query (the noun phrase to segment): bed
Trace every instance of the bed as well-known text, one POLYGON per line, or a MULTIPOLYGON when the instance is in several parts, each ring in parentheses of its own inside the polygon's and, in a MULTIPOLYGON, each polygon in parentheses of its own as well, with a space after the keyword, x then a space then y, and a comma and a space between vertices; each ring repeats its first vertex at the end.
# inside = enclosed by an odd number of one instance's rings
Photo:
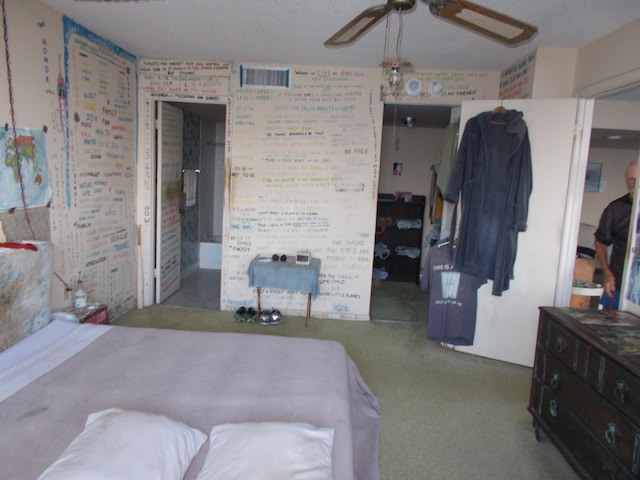
MULTIPOLYGON (((224 426, 262 427, 300 425, 330 433, 330 469, 334 480, 379 480, 378 451, 381 422, 378 399, 368 387, 342 345, 333 341, 248 334, 214 333, 82 324, 56 320, 0 354, 0 477, 4 479, 37 479, 87 428, 90 415, 115 409, 159 415, 204 433, 207 438, 188 463, 184 479, 195 480, 206 464, 209 468, 213 429, 224 426)), ((268 429, 263 438, 252 436, 252 451, 246 459, 247 463, 286 455, 288 449, 273 445, 268 429)))

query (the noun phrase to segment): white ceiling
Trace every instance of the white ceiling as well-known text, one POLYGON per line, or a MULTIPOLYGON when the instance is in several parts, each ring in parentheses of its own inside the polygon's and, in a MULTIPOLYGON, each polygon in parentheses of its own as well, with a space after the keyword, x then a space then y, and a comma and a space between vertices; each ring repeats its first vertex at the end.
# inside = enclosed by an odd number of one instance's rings
MULTIPOLYGON (((45 4, 137 56, 145 57, 244 62, 262 62, 287 65, 296 64, 366 67, 378 67, 384 52, 385 24, 384 20, 351 46, 336 48, 323 47, 323 42, 363 10, 384 2, 384 0, 155 0, 119 1, 78 0, 40 0, 45 4)), ((640 0, 474 0, 481 5, 504 13, 538 27, 539 33, 531 42, 515 48, 507 47, 432 16, 426 4, 419 0, 414 9, 403 14, 403 35, 400 56, 409 58, 416 68, 428 69, 481 70, 495 71, 504 68, 538 47, 560 47, 579 48, 640 17, 640 0)), ((391 15, 393 48, 387 51, 394 56, 398 14, 391 15)))
MULTIPOLYGON (((384 55, 385 25, 384 19, 352 45, 338 48, 325 48, 322 43, 362 11, 386 0, 128 0, 39 0, 43 3, 138 57, 243 62, 261 62, 285 66, 296 64, 360 67, 377 67, 384 55)), ((505 46, 432 16, 426 4, 418 0, 416 7, 402 15, 403 33, 400 53, 420 69, 477 70, 493 71, 501 70, 539 47, 580 48, 640 17, 640 0, 474 0, 478 4, 501 12, 536 26, 540 32, 529 42, 516 48, 505 46)), ((416 126, 444 126, 448 121, 448 112, 437 106, 404 106, 385 108, 385 124, 391 124, 408 115, 417 118, 416 126)), ((390 17, 391 41, 386 56, 394 56, 398 17, 394 12, 390 17)), ((640 100, 640 88, 625 94, 627 100, 640 100)), ((219 111, 210 114, 220 115, 219 111)))

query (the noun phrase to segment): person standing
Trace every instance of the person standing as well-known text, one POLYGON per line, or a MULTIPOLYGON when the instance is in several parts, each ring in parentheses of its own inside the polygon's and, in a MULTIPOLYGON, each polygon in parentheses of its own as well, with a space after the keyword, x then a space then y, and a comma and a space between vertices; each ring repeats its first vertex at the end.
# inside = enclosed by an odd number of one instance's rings
POLYGON ((630 162, 625 171, 625 180, 628 193, 613 201, 606 207, 601 216, 598 227, 594 235, 596 255, 603 273, 603 295, 600 303, 607 309, 617 310, 619 306, 619 298, 626 255, 630 221, 633 203, 633 197, 635 190, 638 167, 637 162, 630 162), (612 245, 610 258, 607 258, 607 248, 612 245))

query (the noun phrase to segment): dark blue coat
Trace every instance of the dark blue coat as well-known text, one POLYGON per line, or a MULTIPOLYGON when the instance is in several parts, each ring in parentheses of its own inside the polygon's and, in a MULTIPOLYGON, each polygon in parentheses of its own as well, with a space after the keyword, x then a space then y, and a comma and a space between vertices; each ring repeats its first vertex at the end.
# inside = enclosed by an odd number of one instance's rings
MULTIPOLYGON (((484 112, 467 121, 448 185, 444 195, 446 201, 456 203, 460 195, 461 207, 461 217, 454 262, 457 270, 479 277, 484 283, 488 279, 494 280, 492 294, 498 296, 508 289, 510 280, 514 278, 513 269, 517 252, 517 234, 527 228, 529 198, 532 191, 532 171, 530 146, 527 127, 520 111, 507 110, 503 113, 484 112)), ((454 222, 451 239, 456 227, 454 222)))

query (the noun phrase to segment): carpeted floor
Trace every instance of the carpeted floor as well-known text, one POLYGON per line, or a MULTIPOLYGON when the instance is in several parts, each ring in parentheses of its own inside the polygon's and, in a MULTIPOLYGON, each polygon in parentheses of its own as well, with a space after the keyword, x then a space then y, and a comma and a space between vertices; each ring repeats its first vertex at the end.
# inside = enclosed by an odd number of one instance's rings
POLYGON ((343 343, 372 390, 380 398, 383 422, 380 452, 380 471, 383 480, 513 480, 578 479, 552 443, 535 441, 531 415, 527 411, 532 369, 482 358, 443 348, 437 343, 426 340, 426 324, 419 322, 359 322, 312 318, 306 328, 302 317, 285 317, 279 326, 237 323, 230 312, 163 306, 155 306, 130 312, 116 320, 115 324, 132 326, 249 333, 331 339, 343 343))
MULTIPOLYGON (((397 282, 383 281, 372 284, 372 291, 370 307, 370 319, 380 321, 409 322, 426 322, 428 311, 428 294, 422 290, 417 284, 409 282, 397 282)), ((163 305, 181 307, 190 307, 216 310, 220 310, 220 292, 221 270, 199 269, 182 279, 180 289, 166 299, 163 305)))
POLYGON ((427 319, 429 298, 427 293, 421 290, 418 284, 407 282, 401 282, 383 281, 380 283, 373 283, 372 287, 370 309, 370 319, 380 321, 393 321, 416 322, 426 323, 427 319))

